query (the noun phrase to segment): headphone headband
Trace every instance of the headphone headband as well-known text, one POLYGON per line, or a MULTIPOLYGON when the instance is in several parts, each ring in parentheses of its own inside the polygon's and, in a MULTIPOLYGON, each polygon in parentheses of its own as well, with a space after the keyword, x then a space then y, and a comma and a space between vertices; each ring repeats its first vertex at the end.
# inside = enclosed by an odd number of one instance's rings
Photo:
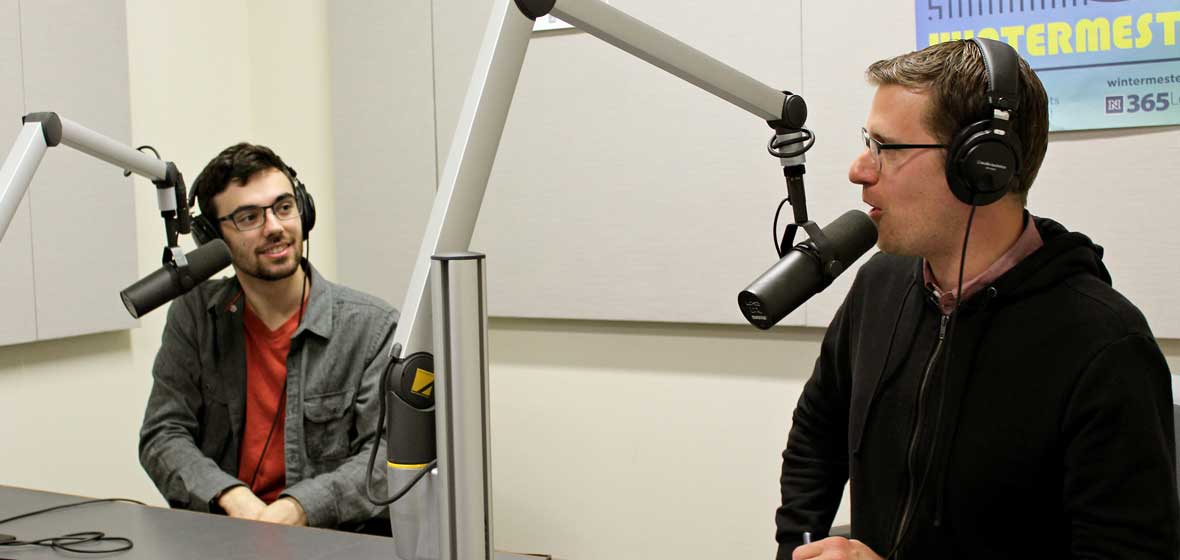
POLYGON ((989 39, 976 37, 972 40, 980 49, 988 76, 988 100, 993 109, 998 109, 1008 111, 1018 110, 1020 101, 1019 88, 1019 75, 1020 67, 1017 52, 1005 43, 989 39))

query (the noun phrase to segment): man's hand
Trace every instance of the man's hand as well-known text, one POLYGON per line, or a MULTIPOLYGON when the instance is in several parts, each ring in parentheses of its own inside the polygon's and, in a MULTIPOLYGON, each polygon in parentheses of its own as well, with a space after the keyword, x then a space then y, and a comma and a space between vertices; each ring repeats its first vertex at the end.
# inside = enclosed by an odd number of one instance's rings
POLYGON ((230 517, 248 519, 257 519, 267 506, 245 486, 237 486, 225 491, 218 499, 217 503, 230 517))
POLYGON ((795 548, 792 554, 792 560, 881 560, 881 557, 860 541, 846 539, 842 537, 830 537, 822 540, 795 548))
POLYGON ((257 518, 260 521, 296 526, 307 526, 307 521, 306 514, 301 504, 295 499, 289 496, 284 496, 272 503, 263 510, 257 518))

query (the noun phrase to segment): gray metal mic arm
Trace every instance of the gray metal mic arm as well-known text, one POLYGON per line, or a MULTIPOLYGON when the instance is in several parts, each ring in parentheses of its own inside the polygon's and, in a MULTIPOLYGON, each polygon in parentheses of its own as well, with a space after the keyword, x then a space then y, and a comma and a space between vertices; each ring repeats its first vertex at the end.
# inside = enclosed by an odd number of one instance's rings
POLYGON ((524 14, 534 19, 550 13, 588 33, 668 72, 766 121, 775 129, 801 129, 806 119, 806 105, 801 97, 772 88, 686 44, 601 1, 595 0, 517 0, 516 3, 524 14))
POLYGON ((121 168, 127 173, 135 173, 151 180, 157 188, 157 200, 161 215, 165 222, 166 244, 163 261, 178 268, 182 274, 187 273, 187 259, 178 244, 178 235, 191 233, 191 219, 187 204, 183 178, 173 163, 154 158, 52 112, 39 112, 24 115, 22 128, 0 171, 0 240, 4 236, 18 208, 47 149, 62 144, 121 168))
MULTIPOLYGON (((781 135, 797 134, 804 126, 808 110, 802 97, 770 87, 599 0, 497 0, 493 9, 438 188, 406 298, 402 305, 400 322, 390 351, 398 359, 430 349, 430 311, 427 279, 431 255, 468 249, 529 40, 533 19, 550 13, 745 110, 765 121, 781 135)), ((784 166, 803 164, 802 153, 784 159, 784 166)))
POLYGON ((23 126, 0 171, 0 239, 2 239, 47 149, 62 144, 152 180, 158 187, 158 200, 161 212, 174 215, 179 222, 178 233, 189 233, 188 214, 183 192, 183 182, 172 163, 153 158, 55 113, 29 113, 23 117, 23 126))
MULTIPOLYGON (((779 159, 799 205, 804 204, 802 193, 803 156, 815 138, 803 127, 808 113, 802 97, 771 88, 670 36, 598 0, 495 0, 442 174, 390 351, 391 365, 383 385, 384 397, 390 404, 382 420, 386 425, 388 478, 391 491, 421 479, 423 488, 434 488, 434 475, 421 478, 421 471, 432 467, 436 447, 448 447, 443 441, 453 436, 445 426, 435 438, 434 357, 446 353, 473 352, 477 350, 451 341, 432 340, 432 316, 429 274, 433 255, 464 251, 468 249, 529 41, 534 20, 550 13, 593 35, 683 79, 766 121, 775 132, 768 148, 779 159)), ((438 508, 410 492, 404 500, 394 502, 390 510, 398 556, 404 560, 438 559, 440 552, 449 555, 461 550, 491 552, 491 528, 454 527, 454 519, 438 520, 438 508), (459 534, 483 535, 484 544, 461 544, 459 534)), ((487 468, 485 464, 448 465, 439 453, 439 471, 487 468)), ((454 475, 439 474, 443 495, 454 475)), ((806 217, 801 207, 796 215, 806 217)))
MULTIPOLYGON (((396 358, 429 348, 429 302, 426 288, 431 254, 467 250, 523 61, 534 19, 551 13, 581 29, 703 89, 768 122, 771 127, 785 136, 803 129, 807 115, 806 104, 801 96, 776 90, 599 0, 498 0, 494 6, 440 182, 425 236, 417 259, 393 347, 396 358)), ((802 164, 802 153, 784 161, 784 166, 802 164)))

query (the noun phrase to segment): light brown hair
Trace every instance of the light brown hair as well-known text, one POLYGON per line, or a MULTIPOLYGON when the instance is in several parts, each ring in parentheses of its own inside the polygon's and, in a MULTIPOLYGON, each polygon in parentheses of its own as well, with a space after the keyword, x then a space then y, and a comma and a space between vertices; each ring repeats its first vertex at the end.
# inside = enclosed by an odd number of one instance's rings
MULTIPOLYGON (((866 78, 873 86, 894 85, 929 94, 930 101, 924 119, 925 128, 941 142, 949 144, 959 130, 977 121, 989 119, 987 96, 988 76, 980 49, 970 40, 937 43, 922 50, 875 62, 866 69, 866 78)), ((1048 135, 1048 99, 1042 83, 1024 59, 1020 57, 1020 106, 1011 117, 1013 129, 1022 145, 1022 166, 1018 183, 1012 190, 1026 203, 1028 191, 1036 177, 1047 149, 1048 135)))

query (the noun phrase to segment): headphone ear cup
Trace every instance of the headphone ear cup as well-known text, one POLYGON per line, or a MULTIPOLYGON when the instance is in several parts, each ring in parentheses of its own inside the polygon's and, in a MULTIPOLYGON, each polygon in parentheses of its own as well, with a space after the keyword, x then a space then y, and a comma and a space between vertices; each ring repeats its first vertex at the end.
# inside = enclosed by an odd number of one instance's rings
POLYGON ((301 226, 304 239, 308 239, 306 238, 315 225, 316 213, 314 201, 310 194, 303 183, 299 182, 295 189, 295 196, 300 216, 301 226))
POLYGON ((994 124, 991 120, 977 122, 960 131, 953 140, 948 151, 946 173, 948 184, 953 194, 964 203, 979 206, 990 204, 1002 198, 1009 190, 1019 175, 1020 163, 1020 148, 1016 139, 1009 134, 996 134, 994 124))
POLYGON ((204 215, 199 215, 192 218, 191 227, 191 234, 198 246, 203 245, 221 237, 219 232, 204 215))

